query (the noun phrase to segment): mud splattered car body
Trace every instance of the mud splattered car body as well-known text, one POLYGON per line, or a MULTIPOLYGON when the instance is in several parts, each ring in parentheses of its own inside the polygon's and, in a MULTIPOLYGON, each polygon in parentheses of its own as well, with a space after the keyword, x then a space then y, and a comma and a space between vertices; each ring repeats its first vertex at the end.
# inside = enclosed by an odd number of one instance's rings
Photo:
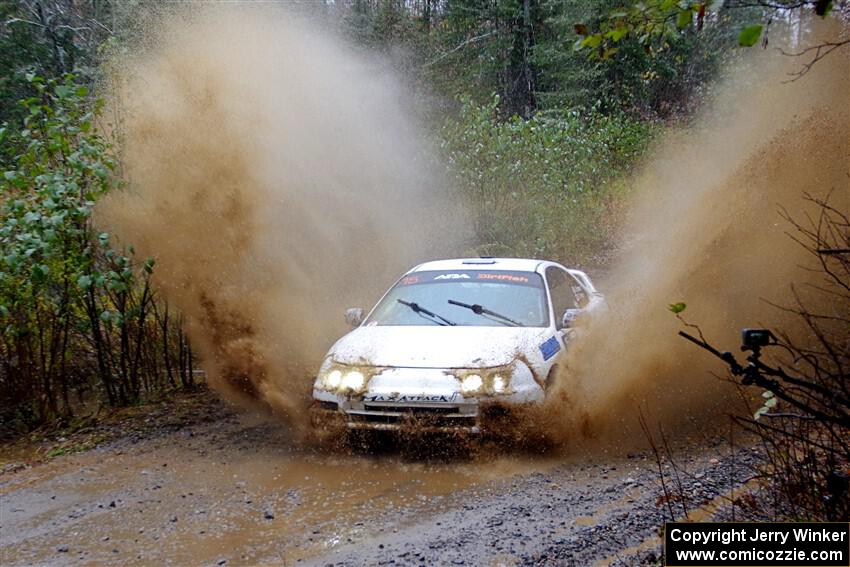
POLYGON ((495 406, 509 410, 543 402, 547 386, 571 336, 573 320, 582 313, 599 308, 605 302, 585 273, 552 262, 526 259, 476 258, 434 261, 418 265, 400 278, 364 319, 362 310, 348 310, 346 317, 355 329, 337 341, 327 354, 314 383, 312 412, 314 425, 341 424, 350 429, 396 430, 412 424, 423 430, 480 432, 484 408, 495 406))

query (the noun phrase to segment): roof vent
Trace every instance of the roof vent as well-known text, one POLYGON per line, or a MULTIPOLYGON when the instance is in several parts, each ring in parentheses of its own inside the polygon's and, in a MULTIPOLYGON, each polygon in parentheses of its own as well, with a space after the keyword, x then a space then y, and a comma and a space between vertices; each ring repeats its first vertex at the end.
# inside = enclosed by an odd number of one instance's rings
POLYGON ((491 257, 483 256, 479 258, 463 260, 462 263, 472 265, 488 265, 495 264, 496 260, 491 257))

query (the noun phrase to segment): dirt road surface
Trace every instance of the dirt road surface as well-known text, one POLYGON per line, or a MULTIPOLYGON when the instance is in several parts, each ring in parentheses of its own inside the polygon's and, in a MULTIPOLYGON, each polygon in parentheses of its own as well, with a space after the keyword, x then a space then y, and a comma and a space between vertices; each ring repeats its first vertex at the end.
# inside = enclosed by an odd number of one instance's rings
MULTIPOLYGON (((292 442, 284 428, 259 417, 235 412, 214 401, 201 419, 162 433, 120 437, 86 452, 58 457, 44 464, 23 468, 8 467, 0 477, 0 563, 5 567, 36 565, 619 565, 657 564, 660 548, 659 529, 668 511, 652 453, 531 456, 506 452, 448 459, 411 457, 403 446, 373 454, 352 454, 301 448, 292 442)), ((746 450, 732 453, 721 439, 703 440, 680 453, 682 495, 691 516, 709 517, 729 490, 747 480, 754 455, 746 450)), ((682 514, 681 502, 672 502, 674 513, 682 514)))

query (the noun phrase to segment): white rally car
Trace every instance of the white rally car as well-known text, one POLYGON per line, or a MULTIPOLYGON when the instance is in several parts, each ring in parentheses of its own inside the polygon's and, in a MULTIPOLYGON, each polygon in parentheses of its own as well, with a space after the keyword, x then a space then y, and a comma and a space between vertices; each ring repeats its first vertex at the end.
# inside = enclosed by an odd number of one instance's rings
POLYGON ((484 258, 433 261, 418 265, 400 278, 365 318, 363 309, 348 309, 345 319, 356 328, 337 341, 329 351, 314 382, 312 414, 314 426, 340 425, 350 429, 396 430, 415 423, 419 430, 480 432, 489 407, 508 409, 541 403, 559 358, 563 356, 575 317, 604 305, 604 300, 585 273, 547 260, 484 258))

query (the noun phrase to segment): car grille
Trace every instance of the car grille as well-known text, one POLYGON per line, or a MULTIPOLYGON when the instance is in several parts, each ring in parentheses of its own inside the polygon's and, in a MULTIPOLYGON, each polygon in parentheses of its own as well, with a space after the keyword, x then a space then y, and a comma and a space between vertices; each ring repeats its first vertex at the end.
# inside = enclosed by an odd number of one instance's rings
POLYGON ((380 424, 400 426, 405 425, 425 427, 456 428, 470 428, 476 426, 477 416, 473 414, 460 414, 457 406, 435 407, 397 406, 380 406, 366 404, 363 411, 349 411, 348 415, 351 422, 365 424, 380 424))

